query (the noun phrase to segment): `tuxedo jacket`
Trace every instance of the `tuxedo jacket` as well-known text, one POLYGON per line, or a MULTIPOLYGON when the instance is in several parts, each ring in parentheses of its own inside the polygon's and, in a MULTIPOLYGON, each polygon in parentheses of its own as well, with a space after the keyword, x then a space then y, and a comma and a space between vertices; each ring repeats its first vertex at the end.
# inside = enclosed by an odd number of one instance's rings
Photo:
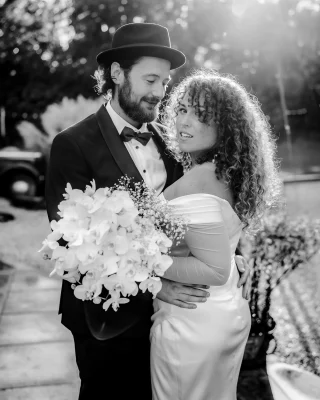
MULTIPOLYGON (((118 133, 105 107, 101 106, 97 112, 60 133, 54 138, 51 149, 49 166, 47 175, 45 196, 49 221, 58 220, 58 204, 62 201, 68 181, 74 189, 84 190, 94 178, 97 188, 113 186, 123 175, 127 175, 138 182, 143 180, 118 133)), ((73 293, 70 282, 63 281, 61 293, 59 311, 62 315, 62 323, 74 333, 81 334, 91 333, 96 339, 103 340, 133 331, 134 326, 150 326, 150 319, 152 312, 152 298, 150 293, 143 294, 139 292, 137 296, 130 296, 130 302, 119 307, 117 313, 110 307, 109 311, 104 311, 101 305, 94 304, 90 301, 83 301, 76 298, 73 293)), ((166 169, 167 177, 165 188, 181 177, 183 173, 182 168, 167 151, 158 124, 152 123, 147 126, 153 134, 153 139, 158 148, 166 169)), ((139 336, 138 327, 134 334, 139 336)))

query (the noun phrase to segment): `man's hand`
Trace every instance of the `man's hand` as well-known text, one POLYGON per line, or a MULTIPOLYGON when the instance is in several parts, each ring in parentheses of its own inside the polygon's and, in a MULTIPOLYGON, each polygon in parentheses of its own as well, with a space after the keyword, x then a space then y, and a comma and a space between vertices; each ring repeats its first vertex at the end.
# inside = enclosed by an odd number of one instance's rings
POLYGON ((251 288, 251 268, 244 258, 243 256, 237 255, 235 257, 236 264, 239 271, 240 277, 237 287, 239 288, 243 285, 242 295, 245 299, 249 300, 251 288))
POLYGON ((158 293, 156 297, 161 300, 170 304, 172 304, 182 308, 193 309, 197 307, 195 303, 202 303, 206 301, 209 296, 209 292, 202 289, 207 289, 210 287, 206 285, 188 285, 172 281, 162 278, 162 289, 158 293))

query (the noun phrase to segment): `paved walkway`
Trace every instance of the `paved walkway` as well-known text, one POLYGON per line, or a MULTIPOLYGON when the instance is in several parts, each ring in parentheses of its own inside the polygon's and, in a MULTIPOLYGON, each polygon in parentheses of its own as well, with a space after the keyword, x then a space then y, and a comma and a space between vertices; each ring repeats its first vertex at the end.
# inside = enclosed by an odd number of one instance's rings
MULTIPOLYGON (((0 262, 0 400, 76 400, 78 396, 79 380, 77 376, 78 372, 75 361, 73 342, 70 332, 62 326, 57 312, 59 300, 61 282, 43 275, 40 271, 19 266, 17 270, 0 262)), ((243 386, 238 394, 240 400, 260 400, 249 395, 252 391, 252 383, 247 387, 248 376, 242 379, 243 386)), ((272 399, 272 396, 264 396, 260 399, 272 399)), ((257 387, 257 379, 254 380, 257 387)))
POLYGON ((75 362, 73 342, 70 332, 61 325, 57 310, 60 293, 60 281, 46 277, 31 269, 17 271, 7 266, 0 265, 0 323, 0 400, 70 400, 77 399, 78 388, 79 384, 75 362))
MULTIPOLYGON (((79 384, 78 373, 75 361, 73 342, 70 332, 62 326, 57 312, 59 300, 61 281, 43 275, 41 271, 19 265, 18 270, 0 262, 0 400, 77 400, 79 384)), ((238 398, 242 400, 251 400, 272 399, 272 393, 266 393, 264 377, 257 376, 258 371, 246 372, 240 376, 238 398)), ((306 293, 315 293, 314 287, 306 289, 308 270, 297 271, 288 281, 287 285, 291 284, 291 280, 296 281, 294 275, 299 274, 299 281, 305 284, 293 292, 298 293, 302 299, 301 289, 305 293, 303 302, 311 311, 315 298, 305 299, 306 293)), ((281 316, 277 315, 279 333, 287 335, 293 340, 295 337, 292 323, 288 324, 288 320, 281 321, 281 316), (289 325, 290 333, 285 331, 285 327, 289 325)), ((315 346, 319 336, 309 334, 304 336, 305 341, 313 352, 307 358, 311 360, 317 360, 313 353, 319 356, 319 346, 314 350, 311 344, 315 346)), ((301 332, 317 325, 313 318, 310 322, 302 320, 301 325, 301 332)), ((305 316, 304 312, 298 307, 294 315, 305 316)), ((279 310, 287 310, 278 299, 277 303, 279 310)), ((314 282, 314 276, 310 270, 310 281, 314 282)), ((299 331, 296 336, 300 340, 302 336, 299 331)), ((293 302, 291 296, 288 304, 293 302)), ((298 345, 295 341, 293 348, 298 345)), ((284 354, 287 359, 289 354, 284 354)))

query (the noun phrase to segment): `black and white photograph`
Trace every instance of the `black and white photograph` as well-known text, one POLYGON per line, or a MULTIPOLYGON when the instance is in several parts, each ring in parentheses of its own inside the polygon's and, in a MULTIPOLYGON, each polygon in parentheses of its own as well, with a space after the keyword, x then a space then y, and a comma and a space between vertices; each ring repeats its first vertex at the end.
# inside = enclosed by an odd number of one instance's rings
POLYGON ((318 400, 320 393, 320 0, 0 0, 0 400, 318 400))

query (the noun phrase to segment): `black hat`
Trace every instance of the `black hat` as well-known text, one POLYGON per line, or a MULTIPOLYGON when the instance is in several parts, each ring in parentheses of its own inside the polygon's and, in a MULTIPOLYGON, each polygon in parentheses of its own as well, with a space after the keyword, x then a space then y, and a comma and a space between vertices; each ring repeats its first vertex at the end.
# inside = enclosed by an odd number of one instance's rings
POLYGON ((111 49, 102 52, 97 55, 97 62, 100 64, 109 65, 113 62, 142 56, 155 57, 167 60, 171 63, 171 69, 175 69, 178 68, 184 64, 186 60, 185 55, 181 52, 175 49, 171 48, 171 44, 168 29, 160 25, 151 23, 131 23, 121 26, 115 33, 112 42, 111 49))

